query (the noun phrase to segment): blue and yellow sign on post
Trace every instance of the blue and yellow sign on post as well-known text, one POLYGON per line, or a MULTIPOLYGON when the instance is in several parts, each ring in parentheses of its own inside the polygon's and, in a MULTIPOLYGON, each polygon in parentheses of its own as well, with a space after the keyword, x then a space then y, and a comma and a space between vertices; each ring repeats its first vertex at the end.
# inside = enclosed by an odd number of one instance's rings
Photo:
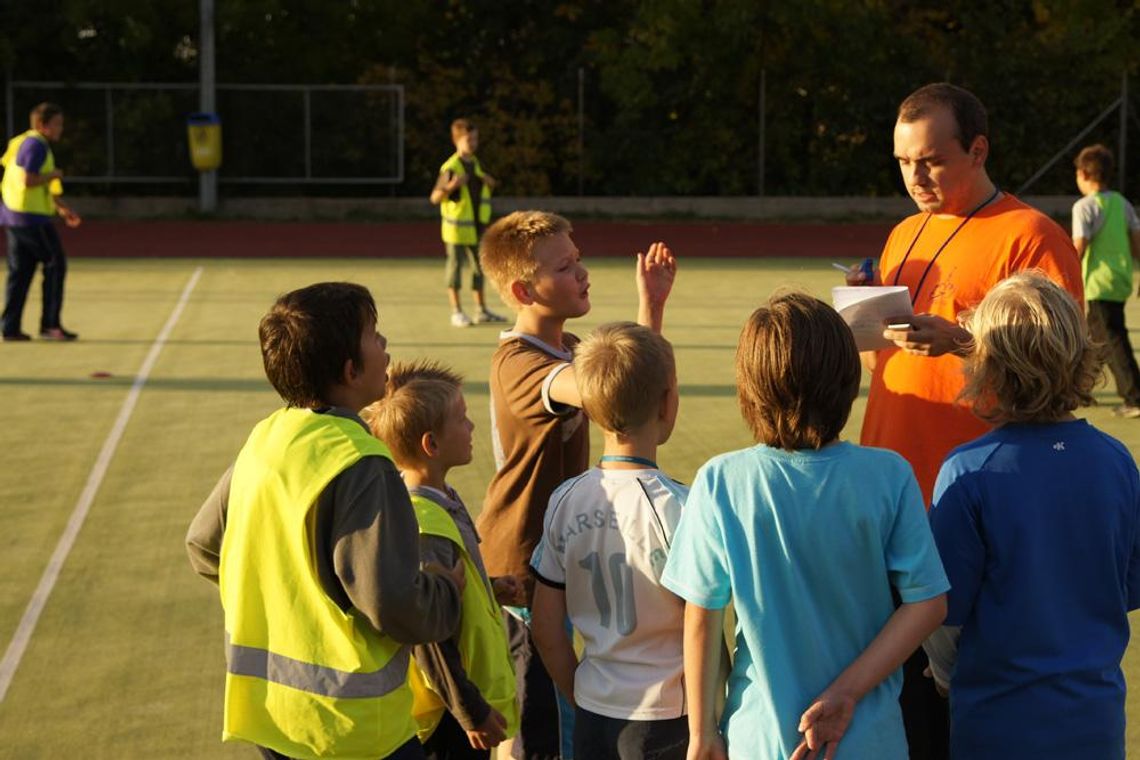
POLYGON ((191 162, 195 169, 201 172, 213 171, 220 167, 222 160, 222 141, 220 117, 215 113, 198 112, 190 114, 187 120, 188 136, 188 142, 191 162))

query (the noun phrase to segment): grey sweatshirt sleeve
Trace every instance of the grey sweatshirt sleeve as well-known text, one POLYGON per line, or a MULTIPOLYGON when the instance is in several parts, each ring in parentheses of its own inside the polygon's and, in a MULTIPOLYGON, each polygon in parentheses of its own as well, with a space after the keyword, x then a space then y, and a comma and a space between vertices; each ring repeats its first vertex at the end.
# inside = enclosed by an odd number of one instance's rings
MULTIPOLYGON (((458 646, 458 631, 450 639, 433 644, 418 645, 412 653, 419 667, 442 698, 447 708, 464 730, 472 730, 485 721, 491 709, 476 685, 469 680, 463 666, 458 646)), ((420 535, 420 553, 422 562, 437 562, 447 567, 451 566, 461 557, 456 547, 450 540, 438 536, 420 535)), ((479 578, 468 582, 480 582, 479 578)))
POLYGON ((932 674, 938 686, 947 691, 949 690, 951 678, 958 655, 958 643, 961 633, 961 626, 940 626, 922 645, 928 658, 932 674))
POLYGON ((375 456, 363 458, 340 474, 322 495, 320 501, 332 499, 331 526, 332 568, 349 601, 378 629, 400 642, 410 644, 441 641, 451 636, 458 626, 461 604, 459 590, 449 578, 420 570, 418 528, 409 495, 391 460, 375 456))
POLYGON ((227 507, 232 476, 232 466, 222 476, 195 516, 188 530, 186 538, 186 546, 192 568, 201 576, 217 585, 221 545, 224 532, 227 507))

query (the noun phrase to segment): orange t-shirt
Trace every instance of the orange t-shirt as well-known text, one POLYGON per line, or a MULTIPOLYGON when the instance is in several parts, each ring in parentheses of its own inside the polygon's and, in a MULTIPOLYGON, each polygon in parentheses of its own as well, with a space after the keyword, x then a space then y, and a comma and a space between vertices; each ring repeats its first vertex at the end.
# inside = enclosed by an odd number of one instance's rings
MULTIPOLYGON (((1083 290, 1080 260, 1067 233, 1048 217, 1008 194, 979 212, 960 228, 931 265, 934 255, 961 224, 965 217, 933 215, 919 233, 927 214, 922 212, 905 219, 892 230, 879 261, 883 285, 902 284, 910 289, 915 312, 933 314, 955 323, 960 312, 975 307, 995 284, 1018 271, 1038 269, 1066 289, 1083 305, 1083 290), (929 264, 929 273, 918 287, 929 264)), ((973 415, 969 407, 955 402, 965 383, 961 358, 951 354, 933 358, 911 355, 893 347, 878 351, 862 431, 861 444, 894 450, 911 462, 929 509, 934 483, 943 460, 952 449, 989 431, 989 425, 973 415)))

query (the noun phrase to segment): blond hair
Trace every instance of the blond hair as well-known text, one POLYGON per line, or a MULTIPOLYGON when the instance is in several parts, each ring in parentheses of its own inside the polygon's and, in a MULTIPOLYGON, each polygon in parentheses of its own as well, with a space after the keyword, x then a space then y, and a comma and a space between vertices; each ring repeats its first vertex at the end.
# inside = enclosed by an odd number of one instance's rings
POLYGON ((421 443, 424 433, 439 433, 445 424, 448 414, 460 392, 462 381, 461 376, 438 362, 423 360, 417 362, 393 364, 389 370, 385 396, 362 410, 361 415, 374 435, 388 445, 397 464, 402 467, 423 460, 421 443))
POLYGON ((861 365, 851 330, 831 306, 805 293, 788 292, 773 294, 766 305, 755 310, 742 329, 735 360, 738 395, 742 415, 757 441, 769 446, 786 450, 819 449, 838 438, 848 418, 860 385, 861 365))
POLYGON ((553 213, 541 211, 516 211, 498 220, 487 229, 480 241, 479 252, 483 270, 494 284, 504 302, 514 309, 521 307, 511 291, 511 284, 516 281, 530 282, 538 268, 534 256, 534 248, 538 242, 562 233, 571 233, 572 229, 570 222, 563 217, 553 213))
POLYGON ((1099 361, 1082 311, 1070 294, 1041 273, 1023 272, 1005 279, 992 289, 968 318, 966 326, 973 336, 973 352, 964 365, 967 383, 958 398, 973 403, 974 414, 990 423, 1045 422, 1059 419, 1078 407, 1093 404, 1091 391, 1099 376, 1099 361))
POLYGON ((663 396, 673 382, 675 364, 671 343, 647 327, 630 322, 615 322, 600 326, 582 341, 575 350, 574 369, 583 411, 605 431, 627 434, 642 427, 658 413, 663 396))

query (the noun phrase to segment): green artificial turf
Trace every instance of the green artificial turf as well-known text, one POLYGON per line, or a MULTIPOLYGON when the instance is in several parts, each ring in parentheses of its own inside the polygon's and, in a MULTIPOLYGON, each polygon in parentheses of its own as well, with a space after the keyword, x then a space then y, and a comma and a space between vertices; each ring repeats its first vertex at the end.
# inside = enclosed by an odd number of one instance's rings
MULTIPOLYGON (((279 405, 262 372, 256 337, 257 321, 279 293, 321 280, 353 280, 372 289, 393 359, 438 358, 464 373, 470 413, 476 427, 475 461, 450 479, 475 511, 493 470, 488 421, 487 368, 497 335, 497 326, 449 327, 440 260, 129 260, 71 261, 64 323, 82 334, 79 343, 0 344, 0 391, 3 395, 4 468, 0 468, 0 534, 6 537, 0 588, 0 649, 6 648, 122 407, 137 372, 196 267, 204 270, 152 371, 0 710, 0 757, 251 757, 249 748, 221 745, 222 627, 216 588, 192 574, 182 545, 186 526, 255 423, 279 405)), ((737 409, 732 365, 738 331, 749 312, 779 286, 800 287, 824 298, 841 277, 822 260, 683 260, 664 328, 676 349, 682 403, 676 431, 658 455, 662 468, 685 482, 710 455, 751 443, 737 409)), ((583 334, 602 322, 636 317, 632 260, 586 260, 591 270, 593 311, 569 329, 583 334)), ((1098 390, 1102 406, 1083 412, 1098 426, 1140 452, 1140 420, 1115 420, 1109 410, 1118 401, 1108 385, 1098 390)), ((845 437, 856 441, 866 398, 858 398, 845 437)), ((1140 676, 1135 648, 1124 661, 1130 683, 1140 676)), ((40 303, 31 301, 24 326, 34 326, 40 303)), ((1129 746, 1140 746, 1135 720, 1129 723, 1129 746)), ((1129 324, 1140 325, 1140 309, 1131 302, 1129 324)), ((1129 715, 1140 708, 1130 697, 1129 715)))

